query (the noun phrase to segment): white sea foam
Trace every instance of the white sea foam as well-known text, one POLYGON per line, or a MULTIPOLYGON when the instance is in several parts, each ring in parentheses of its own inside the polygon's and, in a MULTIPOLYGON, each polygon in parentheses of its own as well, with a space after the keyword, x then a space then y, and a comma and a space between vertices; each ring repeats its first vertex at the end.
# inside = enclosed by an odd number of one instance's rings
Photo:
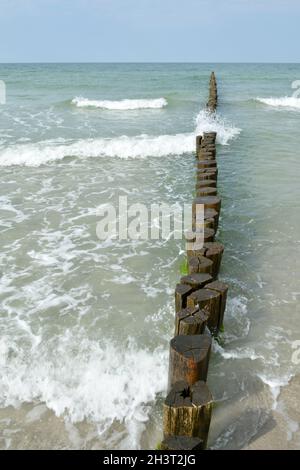
POLYGON ((110 110, 117 110, 124 111, 128 110, 149 109, 160 109, 168 105, 168 101, 164 98, 150 99, 125 99, 116 101, 108 100, 91 100, 87 98, 81 97, 75 97, 71 102, 78 107, 83 108, 89 107, 110 110))
POLYGON ((92 157, 117 157, 126 159, 131 158, 163 157, 169 155, 179 155, 195 151, 195 136, 211 131, 217 131, 217 140, 219 144, 225 145, 240 133, 240 129, 234 127, 218 116, 214 116, 202 109, 196 119, 196 130, 192 133, 186 133, 171 135, 150 136, 146 134, 132 137, 126 136, 121 136, 113 138, 82 139, 75 142, 65 141, 46 141, 30 144, 20 144, 3 148, 0 151, 0 166, 22 165, 29 166, 39 166, 46 163, 61 160, 68 156, 73 157, 85 158, 92 157))
POLYGON ((248 359, 252 361, 254 361, 258 359, 260 359, 264 360, 263 356, 258 354, 251 348, 237 348, 233 350, 227 350, 225 349, 216 342, 215 341, 213 347, 215 352, 219 353, 224 359, 248 359))
POLYGON ((38 401, 43 403, 58 416, 64 416, 73 423, 86 420, 96 423, 100 434, 106 432, 116 422, 126 430, 126 442, 122 441, 122 448, 139 448, 141 434, 145 428, 145 423, 148 419, 150 410, 149 404, 153 403, 158 393, 165 393, 166 385, 164 379, 167 375, 167 352, 160 348, 152 352, 145 349, 140 349, 131 344, 125 350, 124 346, 117 347, 113 342, 105 341, 96 342, 86 339, 84 335, 78 335, 68 332, 58 338, 52 338, 51 344, 42 342, 27 352, 19 345, 11 341, 10 337, 2 337, 0 343, 0 406, 17 406, 21 403, 38 401))
POLYGON ((264 383, 269 386, 274 400, 272 408, 275 409, 277 408, 278 400, 278 398, 280 394, 281 388, 287 386, 293 376, 293 374, 288 374, 284 376, 279 377, 273 376, 268 376, 262 373, 261 373, 257 375, 262 381, 264 383))
POLYGON ((285 96, 287 97, 273 98, 275 97, 267 98, 257 98, 257 101, 270 106, 278 108, 287 108, 300 109, 300 98, 285 96))

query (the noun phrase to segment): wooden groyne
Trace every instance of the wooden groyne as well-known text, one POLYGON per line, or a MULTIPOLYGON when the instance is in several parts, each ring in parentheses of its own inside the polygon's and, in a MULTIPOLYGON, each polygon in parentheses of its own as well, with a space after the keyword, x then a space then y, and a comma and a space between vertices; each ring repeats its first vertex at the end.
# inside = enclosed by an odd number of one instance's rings
POLYGON ((213 112, 216 111, 217 105, 218 96, 217 91, 217 87, 216 78, 214 72, 211 73, 211 74, 209 86, 209 99, 207 104, 207 108, 211 111, 213 112))
MULTIPOLYGON (((224 246, 215 240, 221 207, 221 200, 217 192, 217 181, 218 171, 216 157, 216 132, 210 132, 196 137, 196 196, 193 201, 192 210, 192 233, 188 237, 188 241, 195 240, 197 232, 203 232, 204 242, 200 247, 188 244, 186 253, 188 273, 181 278, 175 289, 175 335, 170 342, 168 394, 164 403, 163 416, 163 430, 164 438, 161 446, 162 450, 206 450, 213 404, 213 397, 206 383, 210 359, 212 340, 222 330, 228 287, 218 279, 224 246), (199 219, 198 212, 201 208, 203 218, 199 219)), ((213 72, 210 78, 208 108, 210 112, 215 112, 217 105, 217 85, 215 76, 213 72)))

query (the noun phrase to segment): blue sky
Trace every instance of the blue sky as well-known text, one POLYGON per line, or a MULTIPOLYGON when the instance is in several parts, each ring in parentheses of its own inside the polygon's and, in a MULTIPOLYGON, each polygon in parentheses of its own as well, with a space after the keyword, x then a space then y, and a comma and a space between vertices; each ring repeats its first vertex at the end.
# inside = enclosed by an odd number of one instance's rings
POLYGON ((300 55, 299 40, 300 4, 299 0, 0 0, 0 62, 191 62, 299 62, 300 55))

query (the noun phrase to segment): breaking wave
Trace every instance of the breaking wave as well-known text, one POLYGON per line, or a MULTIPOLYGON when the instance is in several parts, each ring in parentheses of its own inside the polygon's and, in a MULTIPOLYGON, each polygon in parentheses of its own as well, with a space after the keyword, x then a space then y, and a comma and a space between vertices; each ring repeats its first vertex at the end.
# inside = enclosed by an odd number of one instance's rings
POLYGON ((37 166, 69 157, 87 158, 92 157, 117 157, 126 159, 131 158, 161 157, 169 155, 179 155, 195 151, 195 136, 211 131, 217 131, 217 142, 222 145, 226 145, 230 140, 234 138, 240 133, 240 129, 233 126, 228 123, 218 115, 214 116, 205 110, 201 110, 196 119, 196 127, 194 132, 171 135, 151 136, 145 134, 137 136, 120 136, 112 138, 102 138, 82 139, 74 142, 66 140, 54 141, 49 140, 36 143, 19 144, 0 149, 0 166, 24 165, 25 166, 37 166))
POLYGON ((104 109, 109 110, 127 110, 150 109, 160 109, 168 105, 168 101, 164 98, 150 99, 126 99, 113 101, 109 100, 91 100, 87 98, 81 97, 76 97, 72 100, 72 104, 73 104, 80 108, 84 108, 88 107, 104 109))
POLYGON ((257 98, 257 101, 270 106, 278 108, 287 108, 300 109, 300 98, 292 97, 286 97, 276 98, 270 97, 272 98, 257 98))
POLYGON ((122 448, 139 448, 140 439, 151 410, 150 404, 154 402, 158 394, 166 392, 166 384, 162 377, 167 377, 167 352, 158 347, 154 352, 144 349, 138 349, 132 344, 125 350, 108 341, 100 343, 69 333, 50 339, 50 343, 37 340, 30 350, 24 351, 17 342, 12 342, 10 337, 3 336, 0 341, 0 369, 1 373, 0 386, 0 407, 11 406, 17 407, 22 403, 42 402, 58 416, 67 417, 74 423, 81 422, 85 419, 98 424, 100 435, 106 432, 117 422, 128 432, 127 442, 121 442, 122 448))

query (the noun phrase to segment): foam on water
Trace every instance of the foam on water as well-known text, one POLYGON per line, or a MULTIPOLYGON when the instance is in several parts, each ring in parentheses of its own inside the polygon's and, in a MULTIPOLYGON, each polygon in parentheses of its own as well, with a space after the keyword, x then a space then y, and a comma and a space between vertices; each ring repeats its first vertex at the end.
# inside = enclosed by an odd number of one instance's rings
POLYGON ((300 109, 300 98, 285 96, 287 97, 273 98, 275 97, 267 98, 257 98, 257 101, 270 106, 278 108, 287 108, 300 109))
POLYGON ((269 386, 273 399, 273 409, 276 409, 278 404, 278 398, 280 394, 281 388, 287 386, 292 378, 294 374, 289 374, 284 376, 278 377, 280 376, 267 376, 266 374, 260 373, 259 372, 258 376, 262 381, 265 384, 269 386))
POLYGON ((161 347, 152 352, 146 349, 139 349, 130 341, 127 348, 119 347, 109 341, 96 342, 86 339, 84 333, 77 335, 68 331, 62 335, 45 342, 33 344, 26 355, 16 340, 12 343, 12 338, 4 335, 0 341, 0 406, 17 406, 23 403, 42 402, 58 416, 65 416, 73 423, 85 420, 98 424, 100 434, 106 432, 116 421, 128 431, 126 448, 139 448, 141 434, 144 430, 150 409, 149 404, 153 403, 158 393, 165 392, 166 384, 164 379, 167 375, 167 354, 161 347))
POLYGON ((233 350, 226 350, 220 345, 216 342, 214 342, 214 351, 220 354, 225 359, 248 359, 252 361, 254 361, 258 359, 264 360, 264 357, 262 355, 258 355, 253 349, 249 348, 237 348, 233 350))
MULTIPOLYGON (((53 68, 42 67, 28 82, 33 85, 24 99, 23 73, 16 88, 18 68, 6 73, 13 88, 9 104, 1 108, 0 165, 20 165, 37 166, 52 163, 35 171, 14 168, 2 169, 0 281, 2 339, 0 343, 0 398, 2 407, 11 404, 19 408, 1 408, 0 419, 3 448, 27 447, 40 440, 49 447, 70 446, 61 429, 66 424, 75 447, 86 448, 86 434, 99 428, 93 446, 112 448, 154 447, 161 431, 162 396, 165 392, 168 342, 172 335, 173 289, 178 277, 182 244, 124 243, 117 246, 115 239, 100 243, 95 234, 96 208, 101 203, 114 202, 118 193, 130 194, 133 202, 183 201, 191 199, 190 181, 195 176, 189 158, 165 158, 168 154, 179 155, 195 151, 195 135, 212 130, 218 131, 218 144, 226 145, 241 132, 226 121, 203 110, 193 119, 192 111, 200 94, 206 100, 207 86, 201 91, 202 66, 186 75, 182 64, 174 75, 173 64, 167 73, 156 68, 148 82, 149 70, 131 75, 119 74, 120 84, 112 82, 118 96, 154 96, 165 96, 166 76, 177 104, 160 110, 130 111, 80 108, 65 99, 86 92, 86 96, 95 96, 95 90, 108 90, 115 71, 108 76, 99 65, 86 76, 89 66, 83 65, 76 79, 76 90, 65 81, 66 69, 73 73, 73 65, 53 68), (97 157, 99 171, 92 171, 89 157, 97 157), (146 159, 138 164, 120 158, 146 159), (68 155, 74 156, 62 165, 56 164, 68 155), (136 343, 128 345, 127 338, 135 336, 136 343), (43 98, 35 80, 43 84, 43 98), (43 441, 35 423, 45 432, 43 441)), ((212 445, 222 430, 233 432, 230 438, 218 443, 218 447, 238 447, 259 429, 264 412, 285 403, 290 375, 294 373, 292 340, 297 340, 297 287, 290 274, 296 270, 295 260, 282 264, 287 255, 286 246, 282 243, 287 227, 293 227, 290 244, 295 252, 297 228, 293 210, 286 210, 282 231, 278 231, 278 211, 295 206, 297 184, 294 164, 297 145, 295 126, 296 108, 259 104, 255 106, 239 105, 248 96, 283 96, 291 76, 291 68, 282 65, 283 76, 278 75, 278 64, 271 71, 256 66, 225 66, 226 76, 235 77, 226 84, 226 95, 236 97, 230 104, 224 95, 222 111, 247 130, 240 145, 219 149, 220 163, 224 163, 221 186, 224 208, 220 237, 227 247, 221 278, 230 286, 225 321, 225 327, 211 360, 209 379, 218 404, 214 411, 215 425, 211 427, 212 445), (281 139, 282 124, 276 117, 285 108, 286 144, 281 139), (253 150, 253 137, 266 158, 253 150), (283 203, 274 198, 277 194, 286 194, 283 203), (285 181, 289 181, 289 192, 282 191, 285 181), (282 168, 282 153, 287 164, 282 168)), ((297 77, 296 66, 292 74, 297 77)))
POLYGON ((108 110, 115 110, 124 111, 128 110, 151 109, 160 109, 168 105, 168 101, 164 98, 150 99, 125 99, 113 101, 114 100, 91 100, 87 98, 81 97, 76 97, 72 100, 72 104, 73 104, 80 108, 85 108, 89 107, 94 108, 98 108, 108 110))
POLYGON ((20 144, 0 149, 0 166, 22 165, 29 166, 39 166, 46 163, 61 160, 68 156, 81 158, 98 157, 138 158, 157 157, 161 157, 173 154, 176 155, 193 152, 195 149, 195 136, 211 131, 216 131, 219 144, 225 145, 240 133, 240 129, 229 124, 218 115, 213 115, 205 110, 201 110, 196 118, 196 127, 194 132, 190 133, 172 135, 150 136, 146 134, 132 137, 126 136, 120 136, 113 138, 104 138, 82 139, 75 142, 64 141, 65 143, 50 140, 31 144, 20 144))

